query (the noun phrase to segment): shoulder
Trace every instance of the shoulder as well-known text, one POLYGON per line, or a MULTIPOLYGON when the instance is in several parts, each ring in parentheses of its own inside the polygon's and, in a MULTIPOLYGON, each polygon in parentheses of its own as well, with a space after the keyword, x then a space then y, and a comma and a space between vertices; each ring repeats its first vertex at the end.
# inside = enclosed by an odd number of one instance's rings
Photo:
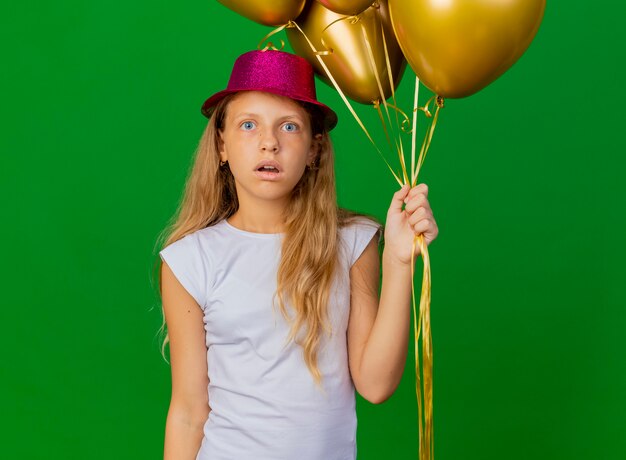
POLYGON ((177 253, 175 254, 186 255, 190 257, 208 253, 208 250, 215 241, 220 239, 221 233, 222 222, 220 222, 211 226, 196 230, 169 244, 160 251, 160 254, 177 253))
POLYGON ((354 214, 350 213, 342 218, 339 229, 339 235, 340 243, 350 266, 352 266, 360 256, 369 243, 376 237, 378 242, 380 242, 382 225, 372 218, 364 215, 354 214))
POLYGON ((340 238, 348 240, 352 240, 362 238, 366 238, 371 239, 374 235, 378 235, 380 239, 382 225, 373 218, 362 214, 348 213, 344 211, 344 212, 340 219, 339 228, 340 238))
POLYGON ((363 214, 349 213, 344 213, 340 219, 339 227, 343 230, 348 229, 355 231, 367 229, 379 230, 383 226, 372 217, 363 214))
POLYGON ((217 238, 216 233, 219 229, 212 226, 197 230, 165 246, 159 253, 160 258, 165 262, 179 281, 201 306, 205 304, 208 282, 213 269, 213 262, 214 258, 211 254, 211 249, 216 245, 211 243, 217 238))

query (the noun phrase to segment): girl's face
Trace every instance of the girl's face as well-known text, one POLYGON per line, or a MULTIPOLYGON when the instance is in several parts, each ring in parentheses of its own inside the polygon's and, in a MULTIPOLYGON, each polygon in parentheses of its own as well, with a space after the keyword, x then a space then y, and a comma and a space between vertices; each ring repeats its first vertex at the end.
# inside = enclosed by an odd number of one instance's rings
POLYGON ((287 202, 292 191, 304 173, 306 165, 312 162, 316 156, 319 134, 315 140, 311 132, 309 116, 305 109, 289 98, 268 93, 253 91, 246 91, 237 94, 229 103, 225 114, 224 127, 220 132, 220 159, 227 162, 234 177, 239 202, 243 203, 258 200, 278 200, 283 204, 287 202))

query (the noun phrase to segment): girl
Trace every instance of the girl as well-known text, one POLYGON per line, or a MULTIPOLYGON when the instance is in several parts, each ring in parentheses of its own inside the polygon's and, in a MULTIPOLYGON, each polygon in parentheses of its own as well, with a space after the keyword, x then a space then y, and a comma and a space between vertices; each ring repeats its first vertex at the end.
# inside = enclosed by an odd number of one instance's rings
POLYGON ((208 98, 201 110, 210 119, 201 139, 176 218, 165 234, 160 284, 164 317, 168 332, 172 378, 172 394, 166 423, 164 456, 166 460, 354 460, 356 456, 355 390, 374 405, 390 398, 400 381, 406 360, 410 323, 411 253, 414 234, 424 233, 427 244, 439 233, 428 202, 426 186, 402 187, 393 197, 386 220, 382 288, 379 300, 379 225, 372 220, 337 209, 331 141, 328 133, 337 123, 336 113, 316 99, 312 66, 302 58, 279 50, 245 52, 235 63, 227 89, 208 98))

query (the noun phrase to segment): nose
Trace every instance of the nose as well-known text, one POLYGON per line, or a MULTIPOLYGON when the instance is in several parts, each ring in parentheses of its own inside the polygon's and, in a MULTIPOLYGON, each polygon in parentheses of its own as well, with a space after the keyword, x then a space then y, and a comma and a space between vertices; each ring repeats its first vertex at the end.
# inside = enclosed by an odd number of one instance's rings
POLYGON ((277 153, 279 149, 279 143, 277 137, 272 129, 261 130, 259 134, 260 138, 259 141, 260 149, 265 152, 277 153))

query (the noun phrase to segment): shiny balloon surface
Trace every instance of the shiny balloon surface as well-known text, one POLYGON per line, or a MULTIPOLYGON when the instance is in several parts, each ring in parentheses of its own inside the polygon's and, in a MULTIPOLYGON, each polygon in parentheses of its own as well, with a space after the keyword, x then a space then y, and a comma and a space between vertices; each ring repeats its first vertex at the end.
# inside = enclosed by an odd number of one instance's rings
MULTIPOLYGON (((370 7, 358 16, 359 20, 354 22, 349 19, 340 20, 327 28, 333 22, 345 17, 326 8, 318 2, 311 2, 297 21, 317 50, 329 50, 330 54, 321 56, 339 86, 348 97, 357 102, 368 104, 381 99, 376 77, 377 71, 386 99, 392 94, 382 37, 384 29, 394 84, 396 88, 405 68, 406 62, 393 33, 386 4, 382 2, 370 7), (368 49, 363 33, 363 28, 371 47, 375 68, 371 64, 368 49)), ((323 68, 304 37, 296 28, 287 29, 287 35, 295 52, 304 57, 312 64, 316 71, 327 83, 331 84, 323 68)))
POLYGON ((409 64, 421 81, 436 94, 446 97, 459 98, 473 94, 491 83, 517 61, 527 48, 538 30, 544 13, 546 0, 388 0, 391 19, 398 41, 409 64))

